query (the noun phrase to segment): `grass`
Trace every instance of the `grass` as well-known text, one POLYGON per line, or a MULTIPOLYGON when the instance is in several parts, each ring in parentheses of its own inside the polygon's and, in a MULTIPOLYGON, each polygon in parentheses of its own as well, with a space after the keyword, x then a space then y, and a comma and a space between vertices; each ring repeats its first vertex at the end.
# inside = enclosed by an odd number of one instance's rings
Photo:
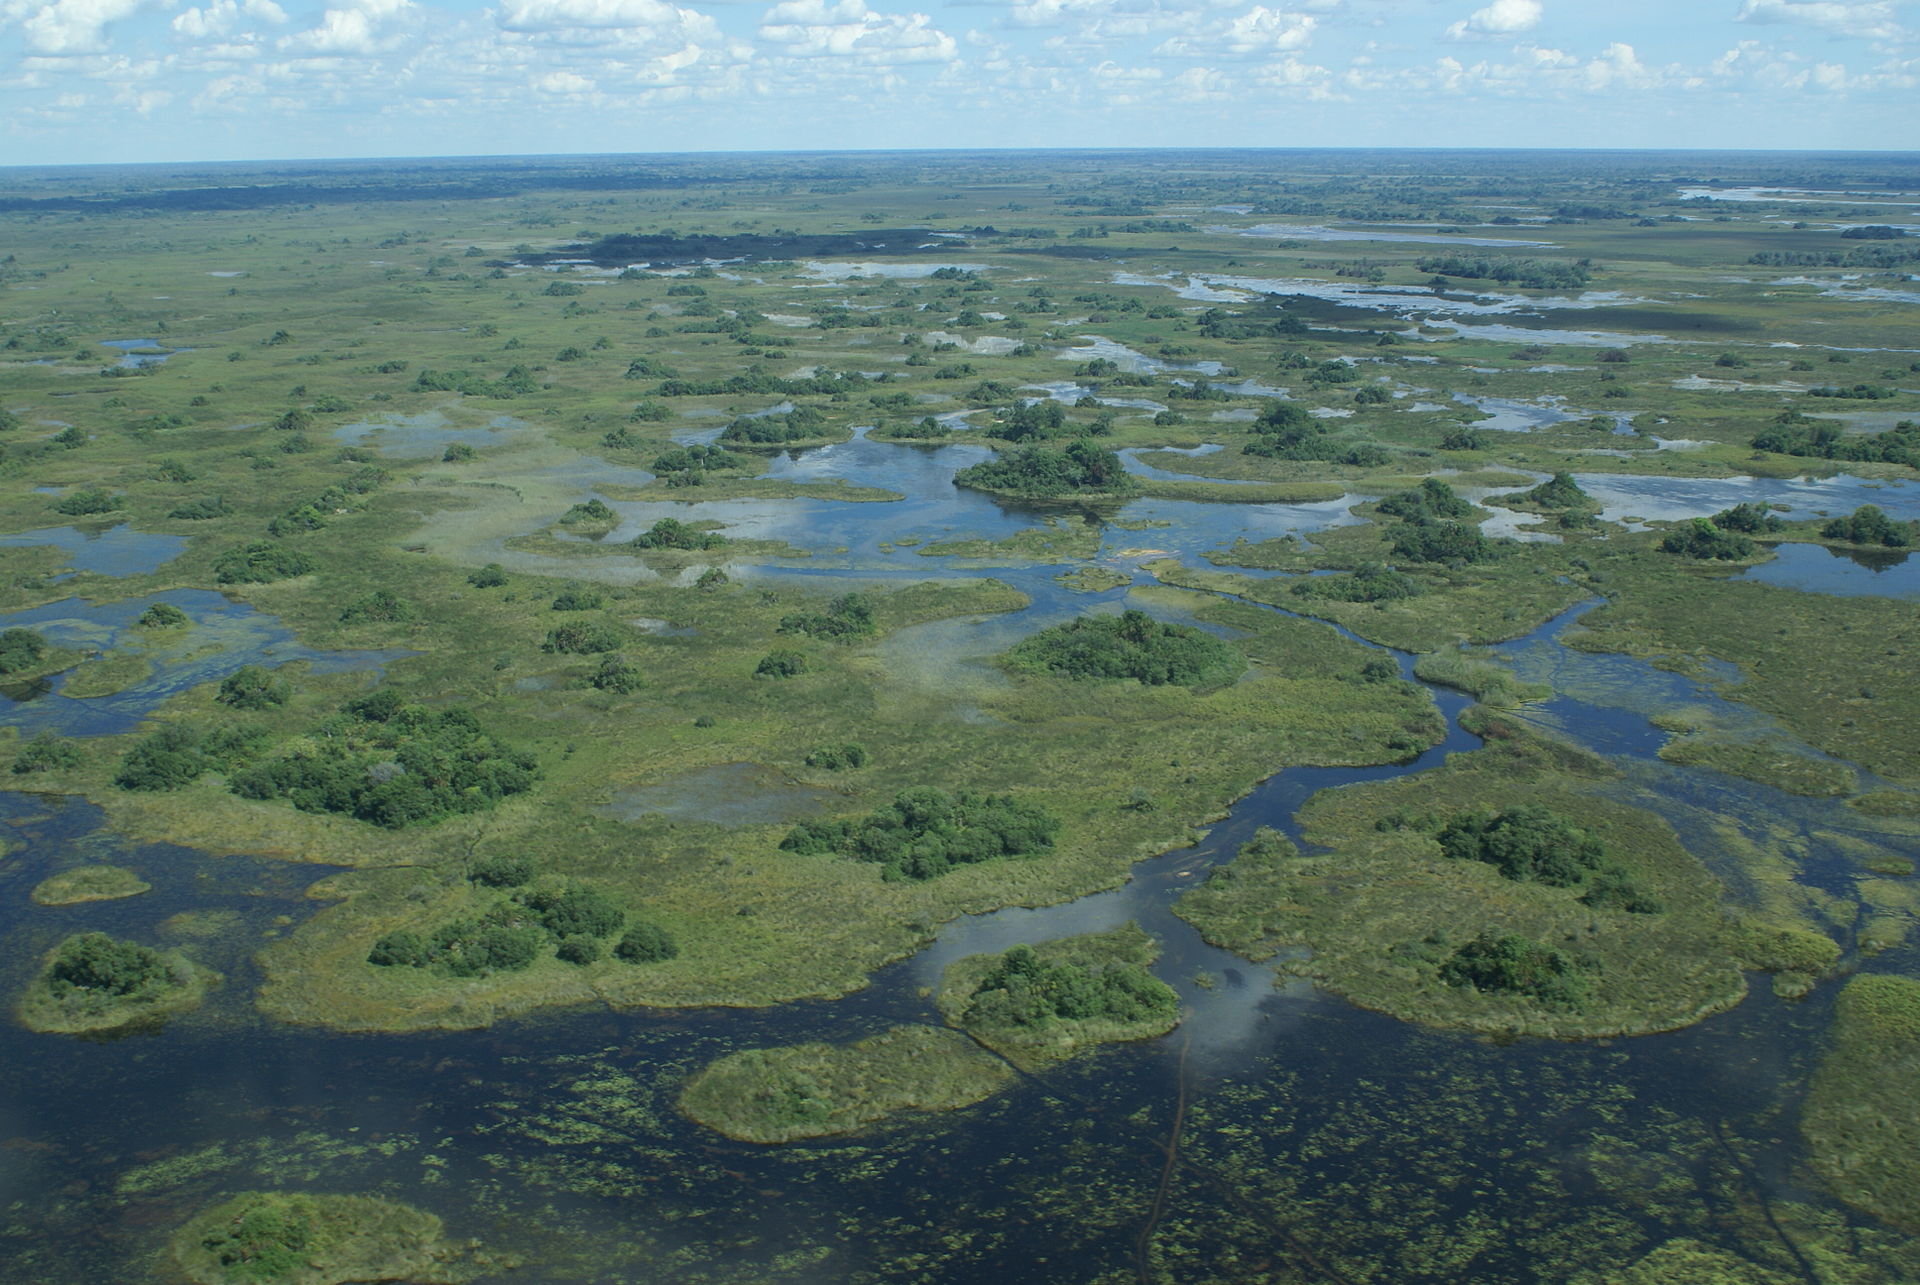
POLYGON ((74 868, 48 877, 35 886, 31 895, 34 903, 45 906, 64 906, 96 901, 116 900, 136 896, 149 891, 152 887, 131 870, 111 865, 91 865, 74 868))
POLYGON ((1920 1196, 1914 1180, 1920 1172, 1920 1123, 1911 1108, 1912 1087, 1920 1073, 1920 982, 1904 977, 1870 975, 1853 978, 1840 993, 1826 1053, 1814 1075, 1800 1118, 1814 1167, 1838 1197, 1910 1232, 1920 1231, 1920 1196))
POLYGON ((1208 940, 1258 960, 1295 946, 1310 947, 1311 956, 1281 965, 1366 1007, 1428 1025, 1561 1038, 1647 1033, 1683 1027, 1731 1006, 1746 994, 1743 969, 1764 967, 1804 976, 1821 974, 1839 954, 1832 942, 1801 925, 1746 917, 1728 910, 1719 884, 1657 816, 1606 797, 1611 771, 1603 762, 1499 718, 1483 720, 1491 744, 1416 777, 1319 793, 1300 813, 1306 839, 1331 851, 1302 857, 1275 843, 1244 854, 1176 907, 1208 940), (1578 901, 1579 890, 1506 880, 1489 865, 1445 859, 1424 824, 1478 805, 1499 808, 1518 798, 1547 807, 1601 837, 1611 855, 1665 904, 1661 914, 1592 909, 1578 901), (1594 994, 1577 1009, 1553 1009, 1530 1000, 1445 984, 1437 971, 1456 948, 1483 930, 1519 934, 1569 953, 1593 967, 1594 994))
POLYGON ((1484 705, 1509 707, 1549 698, 1553 692, 1549 684, 1525 682, 1493 660, 1456 650, 1422 655, 1415 659, 1414 672, 1418 678, 1468 692, 1484 705))
POLYGON ((846 1046, 817 1043, 735 1052, 713 1062, 689 1081, 680 1098, 680 1109, 697 1122, 738 1141, 776 1143, 855 1132, 904 1112, 947 1112, 973 1105, 1009 1085, 1014 1075, 1007 1065, 958 1033, 928 1026, 903 1026, 846 1046))

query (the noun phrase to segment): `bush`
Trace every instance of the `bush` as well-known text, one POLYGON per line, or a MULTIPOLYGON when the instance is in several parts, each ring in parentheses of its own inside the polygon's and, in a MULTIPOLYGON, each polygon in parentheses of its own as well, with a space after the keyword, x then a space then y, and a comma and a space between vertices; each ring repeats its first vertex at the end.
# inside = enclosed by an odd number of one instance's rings
POLYGON ((1423 591, 1420 583, 1411 577, 1378 563, 1364 563, 1350 574, 1307 577, 1293 584, 1290 591, 1294 596, 1352 602, 1375 602, 1397 600, 1417 596, 1423 591))
POLYGON ((1701 560, 1743 560, 1754 557, 1755 543, 1745 535, 1724 531, 1705 518, 1695 518, 1672 529, 1663 539, 1660 546, 1663 551, 1701 560))
POLYGON ((212 520, 228 516, 233 511, 223 497, 215 496, 196 499, 170 510, 167 516, 171 519, 197 521, 212 520))
POLYGON ((570 654, 594 654, 616 650, 623 643, 623 635, 612 626, 601 622, 570 622, 549 631, 541 649, 547 653, 570 654))
POLYGON ((964 1025, 984 1027, 1042 1027, 1064 1020, 1095 1020, 1129 1024, 1171 1016, 1178 1005, 1175 993, 1137 964, 1121 964, 1099 969, 1085 963, 1043 962, 1029 945, 1012 946, 976 988, 964 1016, 964 1025))
POLYGON ((1079 494, 1096 494, 1106 496, 1132 496, 1140 491, 1140 482, 1126 472, 1117 454, 1084 439, 1074 441, 1061 451, 1036 445, 971 466, 955 475, 954 484, 1036 498, 1058 497, 1079 494))
POLYGON ((849 743, 844 745, 824 746, 808 753, 804 760, 807 766, 833 771, 863 768, 870 759, 865 747, 856 743, 849 743))
POLYGON ((538 923, 551 935, 560 939, 581 935, 597 938, 610 936, 619 930, 625 918, 624 912, 605 895, 591 888, 576 887, 557 892, 539 891, 523 895, 522 902, 537 918, 538 923))
POLYGON ((761 677, 786 678, 795 676, 807 670, 806 654, 790 649, 777 649, 766 656, 756 666, 755 675, 761 677))
POLYGON ((1440 978, 1453 986, 1470 986, 1482 992, 1517 994, 1554 1008, 1579 1009, 1590 995, 1590 983, 1579 964, 1561 952, 1521 936, 1510 934, 1497 936, 1485 931, 1457 950, 1440 969, 1440 978))
POLYGON ((170 981, 171 971, 160 953, 137 943, 116 940, 105 933, 93 932, 69 938, 60 945, 46 974, 47 987, 58 997, 79 990, 102 995, 124 996, 170 981))
POLYGON ((1397 523, 1392 536, 1392 551, 1396 556, 1418 562, 1451 564, 1458 563, 1471 564, 1491 560, 1499 555, 1501 549, 1476 526, 1458 522, 1421 520, 1397 523))
POLYGON ((800 823, 781 841, 780 848, 803 855, 838 854, 881 865, 884 878, 919 880, 937 877, 956 866, 1003 857, 1030 856, 1052 848, 1060 822, 1042 807, 1017 801, 1010 795, 993 796, 964 791, 952 794, 936 788, 925 787, 898 793, 892 804, 863 817, 850 820, 800 823))
POLYGON ((1606 853, 1599 839, 1590 832, 1576 827, 1548 808, 1522 804, 1502 812, 1471 811, 1453 818, 1440 831, 1437 838, 1446 857, 1481 861, 1494 865, 1505 878, 1520 882, 1536 882, 1556 887, 1575 886, 1605 863, 1606 853))
POLYGON ((191 783, 207 770, 208 764, 201 752, 199 736, 183 726, 168 724, 148 735, 127 752, 115 777, 115 784, 124 789, 150 792, 171 791, 191 783))
POLYGON ((584 967, 598 961, 605 952, 604 943, 598 938, 591 936, 575 936, 563 939, 557 947, 556 954, 561 961, 584 967))
POLYGON ((1784 525, 1781 519, 1771 514, 1766 505, 1750 502, 1744 502, 1715 514, 1710 519, 1711 523, 1723 531, 1729 531, 1752 535, 1772 533, 1781 530, 1784 525))
POLYGON ((502 586, 507 583, 507 575, 502 565, 498 563, 490 563, 468 574, 468 581, 471 586, 482 588, 490 588, 502 586))
POLYGON ((386 590, 375 590, 354 600, 341 612, 340 619, 343 623, 396 623, 411 620, 414 615, 411 605, 386 590))
POLYGON ((149 606, 135 622, 139 628, 156 629, 176 627, 190 623, 190 619, 185 612, 170 603, 156 602, 149 606))
POLYGON ((587 525, 618 525, 618 516, 611 508, 598 498, 592 498, 585 502, 573 505, 558 521, 562 526, 587 525))
POLYGON ((598 668, 588 681, 593 688, 618 695, 630 694, 645 685, 640 670, 626 661, 623 655, 615 653, 603 657, 598 668))
POLYGON ((1876 506, 1869 504, 1860 506, 1849 516, 1830 520, 1821 527, 1820 533, 1823 538, 1864 545, 1878 545, 1890 548, 1905 548, 1912 542, 1912 524, 1895 522, 1876 506))
POLYGON ((269 541, 256 541, 221 555, 214 563, 215 579, 222 584, 268 583, 312 573, 316 566, 314 560, 303 552, 269 541))
POLYGON ((1476 451, 1485 449, 1487 442, 1486 435, 1463 425, 1448 430, 1441 439, 1440 449, 1450 451, 1476 451))
POLYGON ((679 955, 679 947, 673 936, 666 929, 647 921, 636 921, 628 929, 614 948, 614 956, 626 962, 636 964, 666 961, 679 955))
POLYGON ((292 695, 291 684, 257 665, 247 665, 236 671, 221 682, 215 701, 237 709, 258 711, 285 705, 292 695))
POLYGON ((603 606, 605 602, 605 595, 597 589, 575 586, 562 591, 551 603, 552 610, 564 612, 594 610, 603 606))
POLYGON ((51 507, 60 514, 70 516, 83 516, 111 512, 121 507, 121 499, 103 490, 82 488, 54 500, 51 507))
POLYGON ((13 773, 22 775, 37 772, 70 770, 80 765, 82 756, 78 745, 71 740, 44 731, 22 744, 16 755, 11 769, 13 773))
POLYGON ((1244 671, 1246 661, 1240 652, 1219 638, 1190 626, 1161 623, 1135 609, 1118 616, 1087 616, 1047 629, 1016 645, 1009 653, 1009 662, 1021 668, 1062 673, 1075 678, 1133 678, 1146 685, 1180 685, 1194 688, 1223 686, 1244 671))
POLYGON ((872 634, 876 629, 869 600, 862 593, 852 592, 831 600, 825 613, 792 613, 783 617, 777 630, 783 634, 803 634, 822 639, 846 640, 872 634))
POLYGON ((477 453, 474 447, 468 444, 456 442, 447 444, 442 456, 442 462, 454 463, 471 461, 476 458, 477 453))
POLYGON ((9 628, 0 632, 0 676, 21 672, 40 664, 48 648, 45 639, 35 632, 20 628, 9 628))
POLYGON ((1449 484, 1439 478, 1427 478, 1417 486, 1382 499, 1376 507, 1379 513, 1412 521, 1426 520, 1461 519, 1471 516, 1475 507, 1455 492, 1449 484))
POLYGON ((729 542, 718 533, 704 531, 673 518, 662 518, 647 531, 637 536, 630 542, 632 547, 654 549, 705 550, 723 547, 729 542))
POLYGON ((469 877, 472 882, 490 887, 503 888, 520 886, 529 882, 536 873, 535 863, 524 855, 500 854, 481 858, 470 868, 469 877))

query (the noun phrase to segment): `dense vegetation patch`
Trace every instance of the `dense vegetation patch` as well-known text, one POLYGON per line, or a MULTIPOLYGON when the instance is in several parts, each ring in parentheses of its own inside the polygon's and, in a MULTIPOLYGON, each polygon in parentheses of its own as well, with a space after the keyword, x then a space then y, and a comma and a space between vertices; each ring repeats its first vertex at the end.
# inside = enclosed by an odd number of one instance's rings
POLYGON ((1863 975, 1849 982, 1838 997, 1828 1050, 1815 1073, 1800 1122, 1816 1167, 1841 1199, 1911 1231, 1920 1230, 1920 1117, 1912 1108, 1913 1086, 1920 1081, 1920 980, 1884 975, 1863 975))
POLYGON ((292 684, 258 665, 245 665, 220 682, 215 699, 218 703, 242 710, 258 711, 282 706, 291 698, 293 691, 292 684))
POLYGON ((1752 540, 1740 532, 1723 530, 1708 518, 1695 518, 1676 526, 1663 537, 1660 547, 1663 551, 1698 560, 1743 561, 1755 556, 1756 547, 1752 540))
POLYGON ((1454 491, 1450 484, 1439 478, 1426 478, 1418 486, 1389 495, 1378 502, 1376 508, 1379 513, 1406 520, 1459 520, 1471 517, 1475 506, 1454 491))
POLYGON ((1920 468, 1920 423, 1902 420, 1891 429, 1875 434, 1849 434, 1840 423, 1791 411, 1782 414, 1773 425, 1756 435, 1751 442, 1754 448, 1800 457, 1894 463, 1920 468))
POLYGON ((197 1004, 213 976, 176 954, 160 952, 138 943, 116 939, 104 933, 94 932, 70 936, 55 948, 38 978, 30 986, 20 1005, 21 1018, 34 1030, 67 1033, 107 1030, 172 1014, 197 1004))
POLYGON ((397 1202, 361 1197, 288 1191, 244 1193, 198 1214, 172 1238, 172 1254, 182 1273, 197 1285, 341 1285, 362 1281, 448 1281, 468 1279, 472 1273, 455 1262, 458 1252, 442 1241, 440 1219, 397 1202))
POLYGON ((1030 446, 963 469, 953 477, 957 485, 1033 498, 1055 498, 1083 495, 1106 497, 1134 496, 1141 489, 1138 480, 1127 474, 1117 454, 1082 438, 1058 450, 1041 446, 1030 446))
MULTIPOLYGON (((524 970, 551 949, 556 958, 578 966, 597 962, 609 952, 605 943, 629 923, 625 912, 607 896, 588 886, 532 888, 498 901, 483 913, 447 922, 424 936, 403 929, 377 939, 366 960, 374 966, 428 968, 447 976, 466 977, 524 970)), ((673 958, 679 951, 670 934, 651 922, 634 922, 611 950, 614 956, 632 964, 673 958)), ((476 872, 475 883, 499 887, 518 870, 497 865, 476 872)))
POLYGON ((450 815, 488 809, 503 798, 530 789, 537 773, 534 757, 489 735, 465 707, 436 710, 408 702, 391 688, 349 702, 285 754, 233 774, 230 785, 235 794, 254 799, 286 798, 302 811, 340 813, 389 828, 434 821, 450 815))
POLYGON ((1509 994, 1531 999, 1551 1008, 1578 1010, 1590 996, 1591 984, 1588 975, 1596 966, 1579 962, 1564 952, 1517 934, 1500 934, 1484 931, 1458 948, 1440 969, 1440 977, 1451 985, 1471 987, 1482 992, 1509 994))
POLYGON ((869 599, 863 593, 851 592, 832 599, 825 612, 803 612, 786 614, 780 621, 778 632, 784 634, 801 634, 818 638, 845 641, 874 634, 877 628, 869 599))
POLYGON ((43 731, 20 745, 11 767, 13 773, 22 775, 39 772, 71 770, 82 762, 81 749, 74 741, 47 731, 43 731))
POLYGON ((803 855, 837 854, 880 865, 887 880, 925 880, 943 875, 955 867, 1003 857, 1030 857, 1052 848, 1060 822, 1042 807, 1004 795, 995 796, 966 791, 951 793, 931 786, 899 792, 891 804, 861 818, 800 823, 781 841, 781 849, 803 855))
POLYGON ((270 583, 311 573, 317 565, 313 558, 304 552, 281 543, 264 541, 255 541, 220 555, 214 562, 215 579, 222 584, 270 583))
POLYGON ((1419 271, 1442 276, 1489 280, 1530 289, 1582 289, 1591 282, 1591 266, 1590 260, 1566 261, 1450 253, 1423 256, 1415 261, 1419 271))
POLYGON ((1107 1021, 1126 1024, 1174 1017, 1178 1002, 1173 990, 1137 964, 1119 963, 1103 967, 1065 960, 1043 961, 1030 945, 1011 946, 976 986, 961 1021, 969 1028, 1042 1027, 1065 1021, 1107 1021))
POLYGON ((1150 686, 1172 684, 1196 688, 1217 687, 1233 681, 1247 666, 1243 654, 1216 636, 1191 626, 1159 622, 1139 610, 1128 610, 1118 616, 1084 616, 1043 631, 1017 644, 1008 654, 1008 663, 1015 668, 1064 674, 1074 678, 1132 678, 1150 686))
POLYGON ((1552 887, 1586 886, 1581 902, 1595 907, 1658 914, 1663 908, 1658 899, 1609 859, 1604 843, 1591 831, 1578 827, 1546 806, 1521 805, 1501 811, 1478 809, 1459 814, 1445 823, 1435 837, 1449 859, 1481 861, 1494 866, 1504 877, 1519 882, 1536 882, 1552 887))
POLYGON ((1867 504, 1859 507, 1852 514, 1830 520, 1820 528, 1822 538, 1864 545, 1877 545, 1890 548, 1904 548, 1912 543, 1914 524, 1892 520, 1877 506, 1867 504))
POLYGON ((717 532, 705 530, 674 518, 661 518, 647 531, 635 536, 630 543, 632 547, 646 549, 706 550, 724 547, 729 541, 717 532))
POLYGON ((40 664, 49 649, 45 638, 36 632, 21 628, 10 628, 0 631, 0 676, 26 671, 40 664))
MULTIPOLYGON (((1325 421, 1313 416, 1299 403, 1274 399, 1250 427, 1255 437, 1243 447, 1243 454, 1283 460, 1332 462, 1355 467, 1372 467, 1385 463, 1388 457, 1384 449, 1371 441, 1354 441, 1337 437, 1328 430, 1325 421)), ((1329 382, 1336 372, 1322 369, 1320 382, 1329 382)), ((1351 368, 1342 363, 1334 363, 1346 377, 1351 377, 1351 368)))
POLYGON ((1293 584, 1289 592, 1298 597, 1365 603, 1400 600, 1417 596, 1423 591, 1417 580, 1380 563, 1367 562, 1361 564, 1352 573, 1306 577, 1293 584))

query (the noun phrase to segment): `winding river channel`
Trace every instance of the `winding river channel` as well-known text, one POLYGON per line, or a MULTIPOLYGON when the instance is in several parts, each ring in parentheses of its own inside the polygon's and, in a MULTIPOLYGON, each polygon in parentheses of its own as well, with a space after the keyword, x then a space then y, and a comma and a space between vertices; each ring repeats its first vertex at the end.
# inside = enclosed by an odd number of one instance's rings
MULTIPOLYGON (((1 984, 16 992, 42 951, 77 926, 185 946, 229 979, 206 1009, 156 1032, 88 1042, 9 1029, 0 1080, 0 1278, 10 1282, 146 1279, 168 1230, 221 1192, 281 1183, 405 1198, 522 1263, 507 1279, 531 1281, 1562 1281, 1680 1237, 1791 1264, 1808 1220, 1866 1224, 1812 1189, 1792 1120, 1831 1011, 1832 984, 1793 1004, 1774 998, 1761 977, 1740 1006, 1680 1032, 1619 1041, 1503 1043, 1399 1023, 1205 945, 1170 907, 1263 825, 1297 836, 1294 814, 1315 791, 1424 771, 1479 742, 1458 726, 1466 696, 1430 687, 1449 728, 1444 742, 1402 765, 1282 769, 1240 800, 1198 845, 1141 862, 1126 885, 1065 904, 966 917, 846 998, 763 1009, 549 1013, 462 1033, 370 1037, 264 1024, 251 1012, 252 950, 312 912, 303 892, 325 869, 132 843, 106 829, 95 806, 66 798, 0 793, 0 830, 18 849, 0 864, 1 984), (1187 1019, 1167 1038, 1099 1050, 956 1115, 911 1118, 861 1136, 771 1149, 730 1143, 678 1116, 673 1099, 685 1076, 728 1050, 812 1039, 851 1040, 903 1023, 939 1021, 927 992, 956 957, 1111 927, 1133 919, 1163 944, 1156 972, 1179 991, 1187 1019), (155 887, 146 897, 51 912, 28 903, 35 882, 82 859, 132 865, 155 887)), ((815 556, 728 570, 769 581, 864 583, 963 576, 1005 579, 1034 599, 1022 613, 920 626, 881 645, 924 666, 973 665, 1032 630, 1085 610, 1157 609, 1129 586, 1074 593, 1056 577, 1089 562, 1145 584, 1144 562, 1346 523, 1357 499, 1293 506, 1139 500, 1113 514, 1090 561, 1033 567, 920 556, 913 541, 1006 537, 1036 516, 950 485, 983 446, 914 447, 857 440, 774 461, 770 476, 886 486, 904 501, 758 500, 681 505, 616 502, 623 538, 665 516, 718 519, 731 534, 788 541, 815 556)), ((1659 760, 1651 714, 1680 704, 1707 709, 1725 726, 1764 733, 1768 721, 1708 683, 1559 642, 1586 603, 1498 650, 1557 695, 1520 713, 1620 765, 1614 796, 1661 814, 1739 897, 1752 886, 1740 840, 1791 849, 1798 879, 1844 898, 1856 871, 1845 849, 1861 820, 1849 807, 1659 760)), ((85 734, 121 730, 168 694, 255 657, 376 666, 392 656, 320 657, 212 595, 170 595, 193 615, 236 617, 225 661, 184 657, 108 711, 49 692, 13 694, 0 719, 85 734)), ((1745 497, 1748 485, 1614 476, 1608 502, 1643 517, 1710 511, 1745 497)), ((68 603, 43 621, 108 630, 139 606, 68 603)), ((1897 517, 1920 517, 1920 487, 1871 490, 1897 517)), ((1920 972, 1911 945, 1878 957, 1877 971, 1920 972)), ((1845 482, 1816 487, 1821 508, 1857 503, 1845 482)), ((1796 588, 1821 590, 1817 558, 1792 569, 1796 588)), ((1911 596, 1911 575, 1874 576, 1881 591, 1911 596)), ((1872 591, 1836 566, 1837 592, 1872 591)))

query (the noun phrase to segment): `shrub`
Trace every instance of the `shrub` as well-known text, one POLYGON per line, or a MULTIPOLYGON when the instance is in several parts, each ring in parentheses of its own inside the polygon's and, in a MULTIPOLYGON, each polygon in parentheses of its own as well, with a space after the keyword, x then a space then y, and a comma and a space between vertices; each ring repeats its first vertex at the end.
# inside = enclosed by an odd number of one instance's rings
POLYGON ((1461 519, 1473 514, 1474 506, 1455 492, 1449 484, 1438 478, 1427 478, 1417 486, 1382 499, 1377 506, 1378 513, 1408 520, 1424 520, 1461 519))
POLYGON ((1375 602, 1396 600, 1417 596, 1423 591, 1420 583, 1411 577, 1378 563, 1364 563, 1352 573, 1341 575, 1311 576, 1292 584, 1291 591, 1295 596, 1353 602, 1375 602))
POLYGON ((190 619, 185 612, 172 604, 164 602, 155 602, 149 606, 135 622, 139 628, 155 629, 176 627, 190 623, 190 619))
POLYGON ((590 685, 596 689, 619 695, 630 694, 645 685, 640 670, 626 661, 622 655, 616 653, 604 656, 594 674, 588 680, 590 685))
POLYGON ((1075 678, 1133 678, 1147 685, 1219 686, 1232 681, 1246 667, 1243 655, 1220 638, 1189 626, 1161 623, 1135 609, 1118 616, 1083 617, 1048 629, 1014 646, 1008 657, 1017 667, 1062 673, 1075 678))
POLYGON ((1520 882, 1537 882, 1556 887, 1576 886, 1605 862, 1605 850, 1598 837, 1575 826, 1548 808, 1522 804, 1502 812, 1471 811, 1453 818, 1439 831, 1438 842, 1448 858, 1478 860, 1494 865, 1506 878, 1520 882))
POLYGON ((824 746, 808 753, 804 760, 807 766, 834 771, 865 767, 869 760, 869 755, 864 747, 855 742, 842 745, 824 746))
POLYGON ((598 938, 610 936, 619 930, 625 918, 624 912, 605 895, 591 888, 573 887, 560 892, 542 891, 526 894, 521 900, 548 933, 557 938, 583 935, 598 938))
POLYGON ((115 777, 115 784, 124 789, 150 792, 169 791, 183 787, 198 778, 209 767, 201 752, 198 735, 183 726, 168 724, 148 735, 127 752, 115 777))
POLYGON ((486 588, 498 587, 507 583, 507 575, 502 565, 498 563, 490 563, 468 574, 468 581, 473 587, 486 588))
POLYGON ((766 656, 756 665, 755 675, 760 677, 781 678, 793 677, 805 671, 808 662, 804 653, 788 649, 777 649, 766 656))
POLYGON ((48 650, 46 640, 39 634, 23 628, 9 628, 0 632, 0 675, 14 674, 29 669, 39 664, 48 650))
POLYGON ((777 631, 783 634, 803 634, 818 638, 844 640, 873 634, 876 628, 869 601, 864 594, 852 592, 832 599, 825 613, 792 613, 782 618, 777 631))
POLYGON ((576 586, 562 591, 551 603, 552 610, 566 612, 592 610, 602 607, 605 601, 604 593, 596 589, 576 586))
POLYGON ((83 516, 111 512, 121 507, 121 498, 99 489, 82 488, 74 491, 52 502, 51 507, 60 514, 70 516, 83 516))
POLYGON ((541 649, 545 652, 563 654, 592 654, 614 651, 622 644, 623 637, 613 626, 600 622, 587 622, 583 621, 564 624, 548 632, 541 649))
POLYGON ((581 935, 565 938, 558 945, 556 955, 561 961, 581 966, 588 965, 598 961, 605 953, 605 945, 598 937, 581 935))
POLYGON ((46 976, 48 988, 58 997, 78 990, 113 996, 129 995, 170 980, 171 972, 164 958, 150 947, 115 939, 104 933, 92 932, 69 938, 58 948, 46 976))
POLYGON ((386 590, 375 590, 354 600, 341 612, 340 620, 345 623, 396 623, 411 620, 414 614, 411 605, 386 590))
POLYGON ((470 880, 484 886, 502 888, 524 885, 532 879, 536 872, 535 862, 523 855, 511 854, 499 854, 481 858, 475 862, 469 873, 470 880))
POLYGON ((309 574, 317 565, 310 556, 298 550, 269 541, 256 541, 222 554, 214 563, 215 579, 222 584, 267 583, 309 574))
POLYGON ((1754 556, 1755 543, 1745 535, 1724 531, 1705 518, 1695 518, 1672 529, 1663 539, 1660 546, 1663 551, 1701 560, 1744 560, 1754 556))
POLYGON ((636 964, 665 961, 676 957, 680 951, 675 939, 667 930, 649 921, 641 920, 632 924, 614 948, 614 956, 626 962, 636 964))
POLYGON ((1515 934, 1497 936, 1485 931, 1461 947, 1441 968, 1440 977, 1453 986, 1470 986, 1483 992, 1518 994, 1554 1008, 1578 1009, 1590 995, 1590 983, 1582 968, 1562 952, 1515 934))
POLYGON ((290 698, 293 690, 291 684, 257 665, 247 665, 236 671, 222 681, 215 699, 219 703, 243 710, 263 710, 284 705, 290 698))
POLYGON ((653 549, 705 550, 723 547, 729 542, 717 533, 704 531, 673 518, 662 518, 647 531, 635 537, 631 542, 631 547, 653 549))
POLYGON ((22 775, 38 772, 71 770, 81 764, 82 756, 78 745, 71 740, 44 731, 22 744, 16 755, 11 769, 13 773, 22 775))
POLYGON ((882 865, 884 878, 920 880, 937 877, 956 866, 1002 857, 1030 856, 1052 848, 1059 826, 1058 819, 1039 806, 1018 801, 1009 795, 995 796, 925 787, 899 793, 891 804, 863 817, 848 820, 800 823, 781 841, 781 849, 806 855, 835 853, 882 865))
POLYGON ((1821 527, 1820 533, 1823 538, 1865 545, 1879 545, 1891 548, 1905 548, 1912 541, 1912 526, 1908 523, 1895 522, 1876 506, 1869 504, 1860 506, 1851 515, 1830 520, 1821 527))

